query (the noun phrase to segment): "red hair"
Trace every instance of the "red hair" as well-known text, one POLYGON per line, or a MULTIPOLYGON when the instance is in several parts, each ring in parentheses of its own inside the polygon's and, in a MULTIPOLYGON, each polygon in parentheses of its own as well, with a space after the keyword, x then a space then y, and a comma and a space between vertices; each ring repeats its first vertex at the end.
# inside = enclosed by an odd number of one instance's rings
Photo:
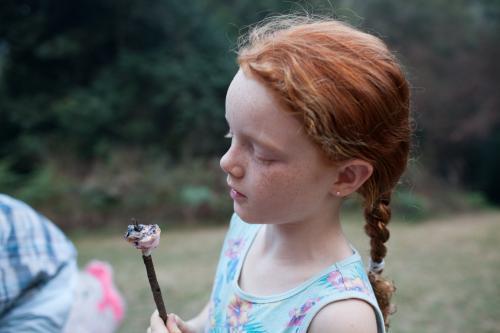
MULTIPOLYGON (((373 167, 373 174, 357 191, 364 199, 365 231, 370 236, 371 260, 376 263, 382 262, 387 250, 384 244, 389 238, 387 226, 391 216, 390 201, 392 191, 406 167, 409 153, 411 132, 409 110, 409 86, 396 59, 380 39, 336 20, 282 16, 270 19, 252 28, 239 49, 238 60, 240 67, 246 72, 258 78, 286 104, 289 110, 297 115, 302 122, 307 133, 333 162, 356 158, 369 162, 373 167)), ((390 299, 394 290, 393 284, 381 277, 381 272, 369 272, 369 278, 388 327, 388 316, 392 313, 390 299)))

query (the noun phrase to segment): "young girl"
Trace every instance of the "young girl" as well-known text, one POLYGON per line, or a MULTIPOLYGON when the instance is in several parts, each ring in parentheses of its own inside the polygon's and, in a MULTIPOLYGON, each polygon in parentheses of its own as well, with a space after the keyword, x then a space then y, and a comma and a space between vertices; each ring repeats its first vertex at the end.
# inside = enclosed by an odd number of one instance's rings
POLYGON ((409 93, 408 85, 397 62, 381 40, 335 20, 278 16, 252 29, 238 53, 239 69, 227 91, 226 112, 231 146, 219 163, 226 174, 235 213, 232 218, 218 265, 211 298, 204 310, 194 319, 184 322, 175 315, 170 315, 166 327, 155 312, 151 318, 150 332, 384 332, 391 309, 390 298, 394 289, 391 283, 381 277, 389 232, 387 228, 391 213, 389 204, 392 192, 406 166, 410 144, 409 93), (371 250, 367 273, 359 254, 350 244, 341 230, 340 210, 343 199, 357 191, 364 199, 365 230, 370 238, 371 250))

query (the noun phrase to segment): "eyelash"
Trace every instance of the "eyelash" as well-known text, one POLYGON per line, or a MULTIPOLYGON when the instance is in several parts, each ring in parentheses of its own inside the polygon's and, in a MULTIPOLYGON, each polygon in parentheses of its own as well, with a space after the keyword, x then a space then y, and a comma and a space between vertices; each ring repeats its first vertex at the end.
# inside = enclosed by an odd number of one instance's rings
POLYGON ((273 160, 265 159, 257 157, 255 157, 259 164, 260 163, 264 165, 269 165, 274 162, 273 160))
MULTIPOLYGON (((254 155, 255 159, 260 163, 266 165, 268 165, 275 161, 273 160, 264 158, 260 158, 254 155)), ((229 132, 224 135, 224 138, 231 139, 233 138, 233 134, 230 132, 229 132)))

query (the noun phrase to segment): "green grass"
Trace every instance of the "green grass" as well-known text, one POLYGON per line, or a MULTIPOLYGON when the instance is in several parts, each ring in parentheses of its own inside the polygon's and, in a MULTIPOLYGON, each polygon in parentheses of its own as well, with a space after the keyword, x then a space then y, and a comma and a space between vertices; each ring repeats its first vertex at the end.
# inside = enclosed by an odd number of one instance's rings
MULTIPOLYGON (((391 320, 391 331, 404 333, 461 332, 491 333, 500 331, 500 253, 498 246, 500 242, 500 213, 486 213, 473 215, 463 215, 416 224, 391 222, 391 238, 388 244, 387 275, 396 282, 397 290, 394 300, 398 310, 391 320)), ((163 230, 161 246, 153 254, 157 274, 169 312, 174 312, 187 319, 196 314, 208 299, 214 272, 225 230, 224 228, 198 228, 187 230, 163 230)), ((108 261, 113 265, 117 285, 124 294, 128 305, 125 321, 118 333, 144 332, 148 325, 150 313, 155 309, 140 253, 121 239, 121 230, 113 233, 107 232, 94 237, 83 234, 71 234, 79 251, 79 261, 82 266, 92 258, 108 261)), ((363 234, 361 218, 350 216, 344 226, 345 232, 366 258, 368 251, 368 238, 363 234)))

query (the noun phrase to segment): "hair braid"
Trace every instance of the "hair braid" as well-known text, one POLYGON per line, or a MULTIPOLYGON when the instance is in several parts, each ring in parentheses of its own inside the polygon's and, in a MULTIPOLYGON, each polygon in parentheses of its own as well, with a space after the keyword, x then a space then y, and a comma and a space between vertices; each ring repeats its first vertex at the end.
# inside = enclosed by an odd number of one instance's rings
MULTIPOLYGON (((365 228, 365 232, 370 238, 370 243, 371 247, 370 254, 371 260, 376 263, 381 263, 386 255, 387 249, 384 243, 389 239, 390 233, 387 227, 391 217, 390 200, 390 193, 382 196, 371 205, 365 207, 364 213, 366 221, 365 228)), ((390 301, 395 289, 393 282, 386 279, 381 276, 383 269, 376 272, 369 270, 368 276, 374 290, 378 302, 384 317, 385 327, 389 327, 389 322, 388 317, 396 310, 390 301)))

